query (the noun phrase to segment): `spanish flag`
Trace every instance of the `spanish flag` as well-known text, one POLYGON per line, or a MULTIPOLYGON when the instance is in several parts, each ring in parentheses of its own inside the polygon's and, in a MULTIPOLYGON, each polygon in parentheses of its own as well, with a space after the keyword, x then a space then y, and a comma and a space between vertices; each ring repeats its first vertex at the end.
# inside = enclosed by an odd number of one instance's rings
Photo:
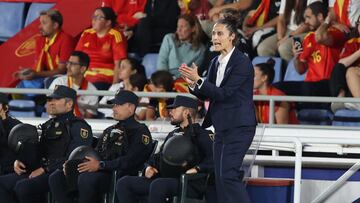
POLYGON ((347 27, 352 27, 348 17, 348 12, 347 12, 349 8, 350 0, 336 0, 334 6, 334 11, 337 17, 338 22, 342 24, 349 26, 347 27))
POLYGON ((251 18, 249 18, 246 24, 250 26, 260 27, 268 21, 268 17, 270 9, 270 1, 272 0, 263 0, 259 5, 254 14, 251 18))

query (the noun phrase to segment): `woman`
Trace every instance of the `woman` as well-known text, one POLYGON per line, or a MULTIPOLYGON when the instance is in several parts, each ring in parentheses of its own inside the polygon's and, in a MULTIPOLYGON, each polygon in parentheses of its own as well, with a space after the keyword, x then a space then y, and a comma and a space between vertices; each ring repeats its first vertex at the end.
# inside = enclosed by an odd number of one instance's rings
POLYGON ((120 62, 127 57, 126 42, 123 36, 118 31, 112 28, 116 25, 116 16, 113 10, 108 7, 102 7, 96 9, 92 17, 92 28, 85 30, 82 34, 77 45, 76 50, 82 51, 88 54, 90 58, 90 63, 89 68, 85 75, 87 80, 94 84, 98 90, 106 90, 110 87, 112 83, 118 82, 117 74, 113 74, 120 67, 120 62))
POLYGON ((209 99, 210 102, 208 111, 203 122, 203 127, 209 127, 213 124, 215 131, 214 153, 215 173, 218 202, 236 203, 239 202, 249 202, 245 189, 242 183, 242 173, 240 170, 244 156, 250 145, 255 134, 256 124, 255 112, 253 102, 253 89, 254 71, 250 60, 241 52, 235 47, 237 40, 237 34, 236 22, 229 19, 221 19, 214 25, 212 33, 212 42, 214 46, 214 50, 220 52, 220 55, 212 60, 206 79, 202 79, 198 74, 196 65, 194 63, 191 68, 184 64, 178 69, 182 76, 190 86, 191 93, 195 95, 202 100, 209 99))
MULTIPOLYGON (((330 82, 330 86, 331 92, 333 96, 342 97, 351 97, 360 98, 360 43, 360 16, 356 23, 357 27, 353 34, 353 38, 352 38, 346 42, 342 51, 339 62, 335 66, 331 76, 330 82)), ((332 103, 331 107, 334 112, 340 108, 344 108, 355 109, 360 110, 360 103, 332 103)))
POLYGON ((305 24, 303 15, 307 6, 308 5, 316 1, 322 1, 320 0, 281 0, 279 12, 279 17, 277 23, 277 33, 269 37, 259 44, 258 51, 259 56, 276 56, 279 52, 280 57, 288 62, 293 58, 292 49, 292 45, 293 41, 292 36, 296 36, 303 39, 305 35, 309 30, 308 25, 305 24))
POLYGON ((158 61, 157 62, 157 70, 167 70, 176 77, 180 77, 180 73, 178 71, 178 67, 183 63, 190 65, 194 62, 200 66, 203 62, 205 51, 206 37, 195 15, 185 14, 179 17, 177 25, 177 29, 175 33, 167 34, 164 38, 160 48, 158 61))
MULTIPOLYGON (((108 90, 108 91, 115 92, 125 89, 126 90, 133 91, 132 89, 132 85, 130 81, 130 78, 132 75, 139 74, 145 77, 145 71, 144 66, 142 66, 136 59, 130 58, 129 58, 122 60, 121 63, 118 73, 118 77, 121 81, 121 82, 113 84, 108 90)), ((112 117, 112 109, 108 108, 102 108, 98 110, 103 113, 105 117, 112 117)), ((115 96, 105 96, 100 100, 99 104, 108 104, 108 101, 112 100, 115 96)), ((138 90, 142 92, 142 89, 138 90)))
MULTIPOLYGON (((254 90, 254 95, 265 95, 284 96, 285 94, 271 85, 273 81, 275 72, 274 67, 275 62, 273 59, 269 59, 266 63, 262 63, 255 65, 254 90)), ((287 124, 289 123, 294 124, 298 123, 296 116, 295 111, 289 103, 284 101, 275 104, 275 122, 278 124, 287 124)), ((258 122, 263 123, 269 123, 269 101, 255 101, 256 110, 258 122)))

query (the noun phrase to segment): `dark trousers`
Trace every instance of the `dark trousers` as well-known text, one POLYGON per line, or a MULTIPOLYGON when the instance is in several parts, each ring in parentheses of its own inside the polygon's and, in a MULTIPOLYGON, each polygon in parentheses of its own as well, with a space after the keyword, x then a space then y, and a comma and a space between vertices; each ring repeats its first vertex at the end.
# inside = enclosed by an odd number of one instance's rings
MULTIPOLYGON (((90 173, 81 173, 78 178, 78 191, 79 193, 78 198, 78 202, 83 203, 94 203, 101 202, 101 199, 105 193, 109 190, 109 188, 111 181, 111 172, 92 172, 90 173)), ((58 170, 50 175, 49 182, 51 192, 57 203, 66 203, 75 202, 74 198, 68 196, 66 192, 67 190, 66 180, 63 171, 58 170)))
POLYGON ((250 146, 254 136, 256 127, 252 126, 253 127, 241 127, 230 129, 223 131, 216 131, 214 146, 215 179, 218 202, 220 203, 224 202, 229 203, 239 203, 237 202, 245 203, 250 201, 242 181, 243 176, 240 169, 242 165, 243 159, 247 151, 250 146))
POLYGON ((172 178, 163 178, 149 179, 144 177, 130 176, 125 176, 118 181, 116 185, 116 192, 120 203, 136 203, 144 197, 148 196, 148 203, 161 203, 166 202, 166 198, 170 198, 178 194, 178 187, 179 183, 178 179, 172 178))
POLYGON ((49 174, 43 174, 37 177, 29 179, 29 174, 18 175, 14 173, 11 174, 5 175, 0 177, 0 198, 1 202, 5 202, 9 203, 17 201, 21 203, 37 203, 46 202, 46 195, 49 190, 48 181, 49 174))
POLYGON ((337 97, 339 95, 340 91, 341 90, 345 91, 345 96, 348 97, 352 97, 352 95, 348 88, 346 78, 346 73, 347 69, 343 64, 339 63, 337 63, 334 67, 330 80, 330 90, 331 94, 333 97, 337 97))

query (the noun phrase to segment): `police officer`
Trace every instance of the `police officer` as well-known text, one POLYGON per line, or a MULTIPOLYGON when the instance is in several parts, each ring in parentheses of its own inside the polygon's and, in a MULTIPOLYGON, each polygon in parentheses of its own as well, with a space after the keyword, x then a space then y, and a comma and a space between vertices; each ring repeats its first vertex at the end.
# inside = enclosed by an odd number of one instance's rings
MULTIPOLYGON (((134 115, 139 99, 134 93, 130 91, 122 90, 117 93, 112 101, 113 105, 113 118, 119 122, 105 129, 102 135, 99 139, 96 149, 99 155, 101 160, 97 160, 95 157, 86 156, 87 161, 78 165, 78 170, 80 173, 78 177, 78 199, 80 203, 101 202, 101 198, 109 189, 112 172, 116 170, 119 176, 128 175, 137 175, 139 170, 143 168, 145 162, 151 152, 151 144, 152 140, 151 135, 146 125, 142 124, 135 120, 134 115)), ((58 171, 51 175, 49 182, 52 194, 58 203, 71 202, 73 198, 67 194, 66 181, 65 176, 63 171, 58 171)))
POLYGON ((178 194, 179 177, 184 173, 193 174, 200 172, 210 172, 213 170, 212 141, 211 135, 206 130, 202 129, 198 123, 190 124, 196 115, 197 111, 198 101, 191 98, 182 96, 177 96, 173 104, 168 107, 173 109, 170 112, 171 124, 178 127, 169 133, 159 151, 149 163, 145 170, 145 177, 139 177, 127 176, 120 179, 117 184, 116 190, 120 203, 138 202, 136 201, 143 196, 148 196, 148 202, 154 202, 158 203, 165 202, 166 198, 174 196, 178 194), (176 157, 173 153, 177 151, 180 157, 176 157), (186 139, 190 139, 191 143, 186 142, 186 139), (189 147, 192 143, 194 148, 189 147), (183 157, 186 153, 188 158, 183 157), (187 151, 184 155, 182 151, 187 151), (187 119, 190 115, 191 119, 187 119), (185 142, 188 145, 183 145, 185 142))
POLYGON ((0 174, 2 175, 14 172, 13 169, 13 164, 15 160, 16 159, 15 154, 8 146, 8 136, 10 132, 13 127, 21 122, 13 117, 9 116, 8 111, 9 107, 8 106, 8 97, 5 93, 0 93, 0 174))
POLYGON ((2 202, 13 202, 15 197, 20 202, 34 203, 45 202, 47 192, 49 191, 48 178, 51 173, 57 169, 61 168, 64 162, 72 150, 78 146, 83 145, 91 145, 92 139, 92 133, 91 128, 85 121, 74 116, 73 112, 76 99, 76 91, 68 87, 59 85, 54 90, 53 94, 50 95, 47 102, 49 114, 55 116, 40 126, 42 131, 39 146, 39 153, 42 159, 38 162, 42 165, 34 170, 30 170, 24 163, 18 160, 14 161, 14 169, 15 173, 10 174, 0 177, 0 198, 2 202))

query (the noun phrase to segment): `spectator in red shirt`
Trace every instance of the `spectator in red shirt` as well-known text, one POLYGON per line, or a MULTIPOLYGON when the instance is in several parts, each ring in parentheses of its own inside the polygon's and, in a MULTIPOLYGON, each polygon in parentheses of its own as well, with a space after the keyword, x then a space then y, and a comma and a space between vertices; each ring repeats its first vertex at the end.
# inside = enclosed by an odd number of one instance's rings
POLYGON ((95 85, 98 90, 106 90, 114 83, 118 82, 118 74, 113 74, 119 70, 121 60, 127 58, 127 47, 126 40, 121 33, 113 28, 116 24, 116 16, 113 10, 109 7, 102 7, 96 9, 92 17, 92 28, 85 30, 82 34, 76 47, 76 50, 86 52, 90 58, 90 64, 85 76, 87 80, 95 85))
POLYGON ((144 8, 147 1, 148 0, 103 0, 102 2, 102 6, 105 7, 109 7, 113 9, 117 16, 117 22, 120 27, 123 28, 129 27, 129 28, 133 27, 137 24, 138 24, 140 19, 141 19, 147 16, 144 12, 144 8))
POLYGON ((301 74, 303 74, 307 71, 304 82, 285 82, 275 85, 288 95, 320 96, 330 96, 329 79, 335 63, 338 61, 341 49, 345 40, 344 33, 330 26, 330 19, 327 15, 327 8, 322 2, 314 2, 307 7, 304 14, 305 22, 309 27, 313 31, 307 34, 305 37, 301 47, 296 47, 293 44, 293 51, 295 58, 294 64, 297 71, 301 74))
MULTIPOLYGON (((254 95, 264 95, 283 96, 285 95, 282 91, 272 86, 272 82, 274 78, 275 72, 274 68, 275 62, 273 59, 269 59, 266 63, 261 63, 254 66, 255 73, 254 78, 254 95)), ((283 101, 275 103, 275 123, 280 124, 287 124, 289 123, 294 124, 298 123, 293 105, 287 102, 283 101)), ((263 123, 269 123, 269 101, 255 101, 256 113, 258 122, 263 123)))
POLYGON ((36 38, 35 55, 35 63, 33 68, 26 68, 19 71, 15 73, 15 77, 23 81, 19 85, 20 87, 29 88, 33 87, 36 88, 42 88, 44 78, 53 76, 59 74, 66 74, 66 63, 74 47, 74 43, 73 38, 62 30, 63 21, 63 17, 59 11, 50 9, 50 10, 40 12, 40 26, 39 24, 40 35, 36 38))
MULTIPOLYGON (((360 98, 360 72, 359 70, 360 64, 360 18, 359 16, 356 24, 357 28, 354 32, 354 37, 349 40, 345 43, 344 47, 341 53, 339 62, 335 66, 331 77, 330 84, 331 92, 333 96, 342 97, 353 97, 360 98)), ((337 109, 342 108, 356 109, 360 110, 360 105, 357 103, 344 103, 332 103, 332 110, 335 112, 337 109)))

